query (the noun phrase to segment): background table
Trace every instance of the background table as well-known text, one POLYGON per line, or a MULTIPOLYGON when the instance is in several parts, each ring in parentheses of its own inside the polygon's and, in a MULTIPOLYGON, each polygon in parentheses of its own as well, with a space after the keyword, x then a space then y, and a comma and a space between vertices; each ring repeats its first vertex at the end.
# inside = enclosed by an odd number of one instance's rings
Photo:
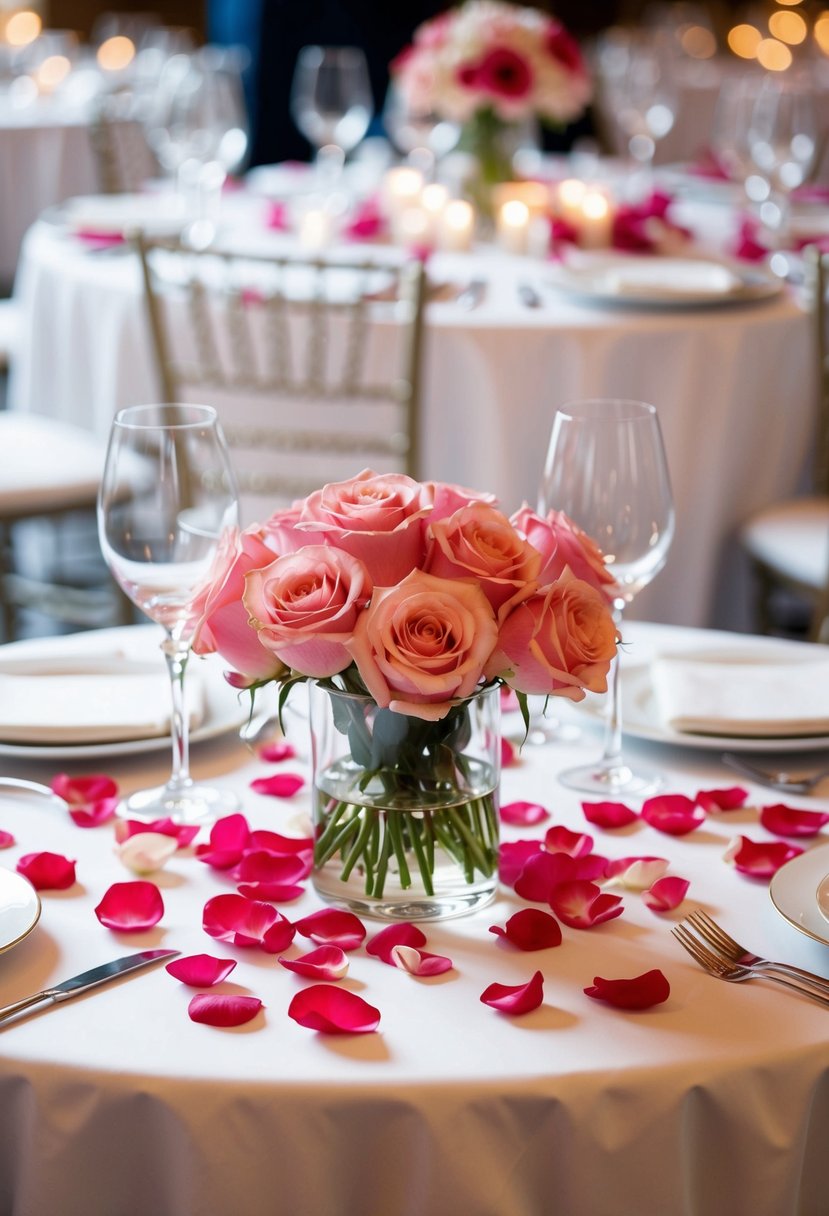
MULTIPOLYGON (((215 942, 199 928, 203 903, 214 894, 233 889, 226 877, 182 852, 156 877, 167 911, 155 930, 127 936, 100 926, 92 910, 110 883, 131 878, 113 854, 112 824, 81 831, 61 810, 0 798, 0 825, 17 836, 1 863, 12 869, 21 854, 46 848, 76 858, 78 884, 66 892, 44 892, 42 921, 23 943, 0 957, 0 1005, 133 949, 162 946, 239 960, 223 991, 254 993, 267 1007, 248 1026, 227 1032, 190 1023, 186 1007, 193 994, 160 967, 31 1017, 0 1032, 0 1210, 34 1216, 63 1210, 93 1216, 292 1213, 529 1216, 560 1209, 570 1216, 734 1216, 824 1216, 829 1174, 824 1147, 829 1129, 828 1011, 762 980, 733 986, 707 977, 680 949, 668 929, 698 904, 759 951, 829 974, 829 948, 798 933, 773 910, 765 883, 744 878, 722 859, 726 844, 738 833, 765 840, 754 809, 713 815, 689 838, 668 837, 640 823, 618 833, 591 829, 597 851, 609 857, 658 855, 691 884, 685 904, 668 916, 652 913, 636 893, 624 891, 624 915, 590 931, 565 930, 561 947, 531 954, 504 947, 488 930, 525 904, 506 889, 488 910, 425 928, 430 950, 451 956, 455 970, 434 980, 416 980, 357 950, 344 983, 382 1011, 378 1034, 327 1037, 301 1028, 286 1015, 289 1001, 307 982, 281 968, 272 956, 215 942), (591 1000, 582 991, 596 976, 628 978, 661 967, 672 987, 669 1001, 646 1012, 625 1013, 591 1000), (521 984, 538 968, 544 973, 544 1004, 521 1019, 502 1016, 478 1001, 488 983, 521 984)), ((503 775, 503 800, 541 800, 557 823, 585 831, 579 796, 558 786, 554 775, 567 764, 596 755, 598 735, 585 718, 581 742, 528 749, 503 775)), ((288 803, 256 794, 248 782, 273 770, 230 737, 194 749, 194 774, 235 788, 251 825, 285 831, 309 808, 307 787, 288 803)), ((688 794, 734 784, 715 753, 632 743, 630 753, 667 773, 667 791, 688 794)), ((730 643, 728 636, 633 625, 624 662, 641 662, 655 649, 730 643)), ((167 756, 163 753, 69 766, 70 771, 110 771, 126 791, 165 776, 167 756)), ((3 759, 5 773, 48 781, 63 763, 3 759)), ((292 921, 320 906, 311 891, 282 910, 292 921)), ((539 828, 503 828, 507 841, 544 833, 539 828)), ((777 798, 754 787, 754 806, 777 798)), ((299 938, 288 954, 302 953, 310 945, 299 938)), ((800 806, 824 806, 814 798, 792 800, 800 806)))

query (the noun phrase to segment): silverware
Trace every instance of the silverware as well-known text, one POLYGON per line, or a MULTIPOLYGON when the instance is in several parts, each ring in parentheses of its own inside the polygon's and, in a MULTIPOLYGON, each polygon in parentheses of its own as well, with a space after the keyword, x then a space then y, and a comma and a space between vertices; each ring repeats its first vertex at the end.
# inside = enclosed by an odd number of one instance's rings
POLYGON ((469 311, 474 309, 480 305, 485 297, 487 288, 487 284, 486 280, 480 279, 472 279, 458 294, 455 301, 458 306, 469 311))
POLYGON ((829 775, 829 767, 812 774, 797 776, 785 770, 767 770, 730 753, 724 753, 722 757, 723 762, 730 767, 750 777, 758 783, 781 791, 795 793, 809 793, 823 780, 829 775))
POLYGON ((702 909, 697 909, 688 915, 687 921, 715 952, 721 954, 730 962, 759 971, 775 972, 804 981, 814 986, 829 997, 829 979, 787 963, 775 962, 752 953, 734 939, 702 909))
POLYGON ((532 308, 539 308, 543 306, 543 301, 541 296, 537 290, 530 284, 525 282, 520 282, 517 286, 517 290, 520 301, 527 307, 532 308))
POLYGON ((58 802, 61 806, 66 807, 66 802, 49 787, 40 783, 27 780, 7 777, 0 777, 0 790, 8 789, 41 795, 58 802))
POLYGON ((829 1009, 829 997, 823 995, 815 988, 808 986, 803 982, 787 979, 774 973, 759 971, 732 963, 711 951, 681 923, 671 930, 672 935, 701 967, 714 977, 730 982, 741 982, 756 978, 766 978, 800 994, 808 997, 829 1009))
POLYGON ((59 1003, 118 977, 146 967, 154 963, 178 956, 179 951, 158 949, 145 951, 121 958, 91 969, 49 988, 0 1008, 0 1024, 9 1019, 44 1002, 59 1003))

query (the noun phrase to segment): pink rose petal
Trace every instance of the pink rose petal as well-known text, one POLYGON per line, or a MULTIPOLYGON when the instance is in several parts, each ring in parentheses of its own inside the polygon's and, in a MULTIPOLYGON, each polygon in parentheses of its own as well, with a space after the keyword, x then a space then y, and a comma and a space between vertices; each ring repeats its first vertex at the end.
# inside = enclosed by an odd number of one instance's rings
POLYGON ((549 903, 555 915, 569 927, 580 929, 587 929, 615 918, 623 912, 621 897, 602 892, 598 886, 586 880, 577 880, 557 885, 550 895, 549 903))
POLYGON ((285 740, 267 744, 259 748, 258 753, 260 759, 266 762, 276 763, 295 758, 296 752, 294 746, 285 740))
POLYGON ((629 1010, 643 1010, 667 1000, 670 994, 670 986, 664 974, 658 969, 654 969, 630 979, 607 980, 601 977, 594 977, 593 986, 584 989, 585 994, 595 999, 604 1001, 618 1008, 629 1010))
POLYGON ((126 819, 118 820, 115 826, 115 839, 120 843, 135 835, 150 832, 173 837, 176 841, 179 849, 189 846, 199 831, 199 825, 176 824, 172 819, 167 817, 148 822, 126 819))
POLYGON ((526 951, 533 951, 557 946, 561 944, 562 938, 561 928, 553 916, 541 909, 527 908, 518 911, 509 918, 503 928, 491 925, 489 931, 499 936, 519 949, 526 951))
POLYGON ((269 777, 256 779, 250 783, 250 787, 255 793, 281 798, 291 798, 305 783, 305 778, 297 774, 280 773, 269 777))
POLYGON ((541 841, 536 840, 522 840, 514 842, 502 842, 499 851, 499 878, 505 885, 512 887, 522 871, 527 860, 542 851, 541 841))
POLYGON ((203 1024, 223 1028, 241 1026, 251 1021, 263 1007, 262 1001, 255 997, 240 995, 198 994, 192 998, 188 1007, 188 1014, 192 1021, 203 1024))
POLYGON ((796 856, 802 854, 804 850, 798 846, 788 844, 782 841, 768 842, 756 842, 744 836, 738 836, 729 845, 724 855, 725 860, 733 863, 738 871, 752 877, 761 878, 769 878, 784 864, 796 856))
POLYGON ((541 851, 529 857, 515 883, 515 891, 522 898, 530 901, 547 903, 553 886, 573 879, 576 875, 576 860, 565 853, 552 854, 545 851, 541 851))
POLYGON ((392 948, 391 955, 393 965, 413 976, 424 978, 439 975, 453 969, 453 961, 447 957, 420 950, 411 946, 399 944, 392 948))
POLYGON ((418 926, 407 922, 401 922, 389 925, 375 934, 366 947, 366 952, 370 955, 377 957, 387 964, 396 965, 392 957, 392 951, 396 946, 400 945, 418 948, 426 943, 426 936, 418 926))
POLYGON ((164 913, 164 905, 160 891, 155 884, 144 880, 137 880, 128 882, 111 884, 95 910, 96 915, 101 923, 111 929, 126 932, 139 932, 149 929, 159 922, 164 913))
POLYGON ((347 989, 325 984, 317 984, 306 988, 296 994, 289 1005, 288 1016, 304 1027, 326 1033, 368 1033, 376 1030, 380 1021, 380 1012, 360 997, 347 989))
POLYGON ((279 855, 313 853, 313 838, 309 836, 291 837, 269 830, 258 829, 251 832, 248 844, 249 848, 273 853, 279 855))
POLYGON ((624 804, 613 802, 601 802, 597 803, 581 803, 582 809, 587 821, 601 828, 611 829, 623 827, 635 821, 638 817, 636 812, 624 804))
POLYGON ((69 814, 76 826, 83 828, 89 828, 96 827, 110 820, 116 812, 119 802, 118 796, 99 799, 82 806, 70 807, 69 814))
POLYGON ((177 841, 172 837, 159 833, 146 832, 133 835, 116 848, 119 859, 128 869, 137 874, 149 874, 161 869, 178 848, 177 841))
POLYGON ((490 984, 480 996, 481 1002, 504 1013, 515 1016, 527 1013, 539 1007, 543 1000, 543 973, 537 970, 530 980, 523 985, 509 986, 496 983, 490 984))
POLYGON ((258 881, 247 883, 238 883, 237 888, 238 893, 246 898, 253 900, 262 900, 274 903, 292 902, 306 893, 303 885, 282 884, 274 882, 258 881))
POLYGON ((83 806, 105 798, 118 797, 118 784, 111 778, 105 775, 95 774, 71 777, 64 772, 55 776, 50 784, 51 790, 71 806, 83 806))
POLYGON ((705 810, 685 795, 663 795, 646 799, 641 808, 641 817, 652 827, 664 833, 675 836, 685 835, 695 830, 705 821, 706 815, 705 810))
POLYGON ((211 829, 209 843, 196 846, 196 857, 213 868, 222 870, 230 868, 237 864, 248 847, 251 833, 246 819, 242 814, 237 813, 220 818, 211 829))
POLYGON ((762 808, 760 814, 760 822, 767 831, 779 836, 801 838, 814 837, 829 820, 829 813, 796 809, 782 804, 774 804, 762 808))
POLYGON ((24 876, 38 890, 64 890, 74 885, 76 878, 75 868, 76 862, 56 853, 45 851, 27 854, 19 858, 16 867, 17 872, 24 876))
POLYGON ((501 821, 507 824, 522 826, 534 825, 540 823, 549 818, 549 811, 540 804, 523 801, 517 801, 501 806, 500 811, 501 821))
POLYGON ((346 951, 355 949, 360 946, 366 935, 366 928, 355 914, 344 910, 326 908, 313 913, 295 922, 296 931, 321 945, 337 945, 346 951))
POLYGON ((590 853, 593 847, 593 837, 588 834, 575 832, 562 825, 557 825, 547 830, 544 840, 544 848, 550 853, 561 852, 566 853, 574 858, 586 856, 590 853))
POLYGON ((742 787, 736 786, 723 789, 716 789, 697 792, 695 802, 709 813, 723 812, 741 808, 745 803, 748 796, 747 790, 742 787))
POLYGON ((516 755, 516 750, 513 744, 506 737, 502 737, 500 741, 501 763, 502 768, 511 766, 515 763, 516 755))
POLYGON ((656 912, 672 911, 685 899, 689 885, 689 881, 677 876, 666 876, 660 878, 647 890, 643 894, 643 901, 652 910, 656 912))
POLYGON ((275 923, 279 914, 271 904, 247 899, 237 894, 220 894, 209 899, 204 906, 202 923, 205 932, 211 937, 241 946, 261 946, 266 933, 275 923))
POLYGON ((295 925, 281 914, 277 912, 277 918, 269 929, 265 932, 262 942, 262 949, 271 954, 279 954, 290 946, 294 939, 296 932, 295 925))
POLYGON ((325 945, 317 948, 300 957, 290 959, 280 956, 277 961, 285 968, 305 977, 334 981, 342 979, 348 973, 349 963, 345 952, 338 946, 325 945))
POLYGON ((15 842, 15 838, 12 833, 4 830, 0 830, 0 850, 14 846, 15 842))
POLYGON ((235 960, 222 959, 206 954, 198 954, 175 959, 166 965, 166 969, 169 974, 188 986, 199 987, 210 987, 225 980, 237 965, 235 960))
POLYGON ((611 860, 608 864, 606 873, 608 878, 612 878, 630 890, 644 890, 650 887, 665 874, 669 867, 669 861, 663 858, 648 856, 633 856, 611 860))
POLYGON ((292 884, 300 882, 310 874, 312 863, 310 856, 297 853, 280 855, 262 850, 247 851, 235 868, 233 876, 237 882, 246 882, 292 884))

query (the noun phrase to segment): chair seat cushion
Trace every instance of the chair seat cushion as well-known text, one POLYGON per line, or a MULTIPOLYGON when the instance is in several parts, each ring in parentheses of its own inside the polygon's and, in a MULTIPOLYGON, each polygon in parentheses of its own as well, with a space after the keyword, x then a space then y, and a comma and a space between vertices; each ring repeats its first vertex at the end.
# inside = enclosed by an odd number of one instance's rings
POLYGON ((106 445, 83 429, 39 416, 9 410, 0 412, 0 517, 11 519, 70 509, 94 506, 105 459, 106 445))
POLYGON ((829 497, 820 496, 793 500, 767 508, 750 519, 740 531, 740 542, 750 555, 783 576, 816 590, 823 587, 829 573, 829 497))

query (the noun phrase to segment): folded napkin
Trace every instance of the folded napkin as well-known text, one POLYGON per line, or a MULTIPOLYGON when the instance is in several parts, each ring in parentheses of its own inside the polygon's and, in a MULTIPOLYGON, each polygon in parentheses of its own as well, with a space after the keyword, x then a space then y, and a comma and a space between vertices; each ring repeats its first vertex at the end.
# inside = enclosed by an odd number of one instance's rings
MULTIPOLYGON (((163 666, 133 661, 89 661, 64 659, 37 662, 20 660, 4 662, 0 668, 0 741, 33 745, 76 744, 134 740, 166 735, 169 731, 171 702, 169 683, 163 666)), ((203 720, 205 709, 204 689, 197 672, 188 670, 187 693, 191 729, 203 720)))
POLYGON ((742 280, 727 267, 717 263, 694 259, 662 258, 639 259, 631 258, 629 264, 621 263, 604 274, 605 289, 617 295, 641 295, 644 291, 649 297, 682 298, 701 295, 731 294, 742 286, 742 280))
POLYGON ((804 737, 829 733, 829 660, 736 661, 709 656, 659 656, 651 666, 651 677, 659 715, 664 724, 679 732, 746 737, 804 737))

